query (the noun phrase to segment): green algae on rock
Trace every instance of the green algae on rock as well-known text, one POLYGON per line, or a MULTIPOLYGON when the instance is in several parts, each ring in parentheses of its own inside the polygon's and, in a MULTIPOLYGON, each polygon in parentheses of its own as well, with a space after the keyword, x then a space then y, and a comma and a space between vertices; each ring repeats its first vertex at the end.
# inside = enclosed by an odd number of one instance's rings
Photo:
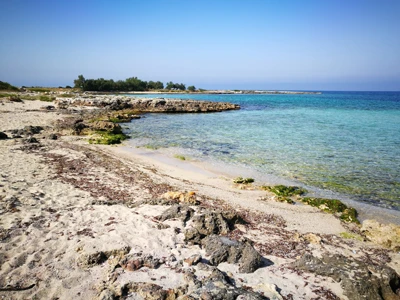
POLYGON ((274 193, 277 197, 276 200, 280 202, 286 202, 290 204, 294 204, 295 203, 293 199, 290 198, 294 196, 299 196, 304 194, 307 193, 307 190, 303 188, 295 186, 275 185, 277 186, 262 186, 261 189, 274 193))
POLYGON ((278 196, 287 197, 296 196, 300 196, 308 192, 307 191, 307 190, 303 188, 295 186, 275 185, 277 186, 262 186, 261 189, 266 190, 271 192, 278 196))
POLYGON ((98 144, 109 145, 120 144, 122 141, 127 139, 126 135, 122 133, 117 133, 109 132, 97 131, 96 133, 100 136, 97 138, 93 138, 89 139, 89 143, 92 144, 98 144))
POLYGON ((340 217, 340 219, 346 222, 350 222, 359 224, 360 223, 357 218, 357 212, 354 208, 346 206, 344 203, 339 200, 335 199, 314 198, 312 197, 305 197, 300 200, 312 206, 317 207, 322 210, 329 213, 336 214, 340 217))
POLYGON ((237 184, 249 184, 254 182, 254 179, 252 178, 248 178, 238 177, 233 180, 233 182, 237 184))

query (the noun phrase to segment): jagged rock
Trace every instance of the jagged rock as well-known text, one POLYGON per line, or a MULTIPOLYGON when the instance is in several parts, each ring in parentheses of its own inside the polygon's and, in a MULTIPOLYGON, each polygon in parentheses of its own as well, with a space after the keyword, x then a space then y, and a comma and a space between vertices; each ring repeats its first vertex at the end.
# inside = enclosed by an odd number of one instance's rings
POLYGON ((187 279, 188 283, 191 288, 186 294, 193 299, 208 299, 212 300, 217 299, 221 300, 240 299, 250 299, 254 300, 269 299, 259 293, 254 292, 240 287, 235 286, 232 282, 229 277, 216 268, 214 268, 210 275, 204 279, 200 281, 194 274, 191 276, 186 276, 185 279, 187 279))
POLYGON ((48 111, 55 110, 55 106, 49 105, 48 106, 44 106, 39 109, 43 110, 47 110, 48 111))
POLYGON ((223 102, 217 102, 193 100, 174 99, 152 98, 139 99, 131 97, 113 96, 106 96, 96 95, 96 98, 90 98, 92 99, 78 97, 73 99, 57 99, 54 104, 61 109, 65 109, 71 106, 89 106, 100 107, 112 110, 118 110, 129 109, 144 112, 173 113, 193 113, 218 112, 228 110, 235 110, 240 109, 240 105, 223 102))
POLYGON ((124 269, 128 271, 135 271, 143 267, 146 267, 152 269, 156 269, 161 263, 159 259, 155 258, 151 255, 146 255, 142 256, 141 254, 134 254, 126 256, 119 262, 119 263, 123 269, 124 269))
POLYGON ((34 137, 29 137, 23 141, 26 143, 31 143, 29 144, 38 143, 40 142, 34 137))
POLYGON ((157 218, 161 221, 163 221, 171 219, 180 219, 185 223, 192 217, 194 213, 193 209, 186 205, 175 204, 169 208, 160 216, 157 218))
POLYGON ((0 140, 8 139, 8 138, 7 134, 3 133, 5 132, 0 132, 0 140))
POLYGON ((378 266, 369 264, 340 255, 332 255, 334 256, 323 255, 322 258, 317 258, 309 254, 305 254, 298 260, 290 265, 292 268, 316 274, 322 276, 327 276, 332 278, 341 284, 345 295, 350 299, 358 300, 365 299, 378 299, 389 300, 400 299, 400 277, 394 270, 386 266, 378 266))
POLYGON ((28 135, 39 134, 43 129, 43 127, 39 126, 26 126, 22 129, 22 133, 20 133, 24 135, 28 135))
POLYGON ((129 253, 130 249, 130 247, 122 247, 124 248, 109 250, 111 251, 100 251, 88 254, 84 254, 79 257, 77 261, 77 263, 80 267, 85 268, 89 268, 99 264, 101 264, 108 260, 111 256, 112 257, 116 260, 120 261, 125 255, 129 253))
POLYGON ((375 243, 394 250, 396 251, 400 251, 400 226, 393 224, 382 224, 374 220, 365 220, 362 225, 361 231, 367 238, 369 240, 375 243))
POLYGON ((83 120, 77 120, 75 121, 74 122, 74 123, 72 127, 74 132, 74 134, 79 135, 82 131, 84 129, 88 127, 84 122, 83 124, 83 120))
POLYGON ((193 255, 188 258, 184 259, 184 263, 185 261, 189 266, 196 265, 202 260, 202 256, 198 254, 195 254, 193 255))
POLYGON ((96 121, 91 124, 90 127, 94 130, 105 131, 110 132, 116 134, 122 133, 122 129, 120 125, 109 121, 99 120, 101 121, 96 121))
POLYGON ((53 134, 50 134, 48 135, 48 139, 53 140, 57 140, 58 138, 57 134, 51 133, 53 134))
POLYGON ((209 235, 214 234, 226 234, 233 228, 236 223, 242 223, 244 222, 239 216, 232 212, 213 212, 207 211, 202 214, 194 216, 192 219, 191 228, 188 228, 185 232, 185 241, 194 243, 195 244, 200 244, 202 239, 209 235))
POLYGON ((111 290, 107 289, 105 290, 103 290, 97 299, 100 300, 112 300, 117 299, 115 295, 111 290))
POLYGON ((181 287, 173 289, 164 290, 161 286, 152 283, 134 282, 128 282, 119 288, 119 292, 117 292, 117 296, 125 296, 128 294, 134 294, 138 295, 142 297, 141 299, 152 300, 161 300, 159 299, 169 300, 178 299, 178 297, 183 296, 186 291, 185 287, 181 287))
POLYGON ((244 242, 244 243, 215 235, 211 235, 202 241, 206 251, 206 255, 210 256, 209 260, 211 264, 216 266, 222 262, 235 263, 239 263, 239 272, 244 273, 251 273, 258 269, 262 264, 262 257, 253 247, 249 242, 244 242))

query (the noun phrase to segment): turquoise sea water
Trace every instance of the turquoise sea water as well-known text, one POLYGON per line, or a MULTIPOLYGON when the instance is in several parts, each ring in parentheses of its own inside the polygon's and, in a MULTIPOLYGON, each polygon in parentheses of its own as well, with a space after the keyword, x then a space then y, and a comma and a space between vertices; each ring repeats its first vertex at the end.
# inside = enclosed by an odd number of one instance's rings
POLYGON ((230 102, 240 104, 242 110, 207 114, 150 114, 129 124, 129 134, 134 138, 129 142, 136 146, 145 146, 151 148, 172 148, 174 153, 201 160, 222 163, 245 169, 251 169, 260 173, 321 190, 331 191, 352 199, 391 209, 400 210, 400 92, 323 92, 322 94, 295 95, 157 95, 156 97, 193 99, 230 102))

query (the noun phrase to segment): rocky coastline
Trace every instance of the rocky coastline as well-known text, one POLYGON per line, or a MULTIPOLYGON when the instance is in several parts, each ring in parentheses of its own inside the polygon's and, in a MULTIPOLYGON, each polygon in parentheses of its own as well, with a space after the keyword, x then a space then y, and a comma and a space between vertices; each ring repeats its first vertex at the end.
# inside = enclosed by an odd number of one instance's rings
POLYGON ((326 210, 327 202, 317 207, 301 204, 293 205, 299 195, 282 190, 274 194, 272 189, 262 189, 250 180, 239 181, 201 170, 188 172, 176 165, 164 164, 126 148, 95 144, 92 135, 101 132, 120 134, 119 122, 135 121, 144 112, 170 113, 218 112, 240 108, 233 104, 181 100, 153 99, 135 99, 119 96, 82 96, 72 98, 57 98, 52 102, 0 99, 0 297, 6 299, 289 299, 400 299, 400 227, 393 225, 386 225, 370 220, 357 224, 326 210))
POLYGON ((78 107, 94 107, 115 110, 129 109, 138 111, 144 113, 201 113, 220 112, 230 110, 236 110, 241 109, 239 105, 231 103, 191 100, 156 98, 141 98, 122 96, 98 95, 95 98, 94 96, 88 97, 59 98, 55 101, 55 105, 59 108, 78 107))

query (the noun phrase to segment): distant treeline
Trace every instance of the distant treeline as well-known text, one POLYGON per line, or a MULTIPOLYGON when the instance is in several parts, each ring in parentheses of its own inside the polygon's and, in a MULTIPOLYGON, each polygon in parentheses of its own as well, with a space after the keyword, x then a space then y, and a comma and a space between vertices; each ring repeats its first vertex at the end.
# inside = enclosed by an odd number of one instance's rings
MULTIPOLYGON (((74 80, 74 87, 82 89, 84 91, 139 91, 160 90, 164 89, 164 84, 159 81, 145 81, 141 80, 136 77, 127 78, 125 81, 121 80, 115 81, 112 79, 106 79, 102 78, 94 79, 85 79, 83 75, 79 75, 78 79, 74 80)), ((165 87, 165 89, 170 90, 178 90, 185 91, 186 87, 184 83, 177 84, 179 83, 168 82, 165 87)), ((195 91, 195 86, 189 86, 188 89, 190 91, 195 91)))
POLYGON ((6 82, 0 81, 0 90, 16 91, 20 91, 19 90, 17 87, 13 86, 10 84, 6 82))

